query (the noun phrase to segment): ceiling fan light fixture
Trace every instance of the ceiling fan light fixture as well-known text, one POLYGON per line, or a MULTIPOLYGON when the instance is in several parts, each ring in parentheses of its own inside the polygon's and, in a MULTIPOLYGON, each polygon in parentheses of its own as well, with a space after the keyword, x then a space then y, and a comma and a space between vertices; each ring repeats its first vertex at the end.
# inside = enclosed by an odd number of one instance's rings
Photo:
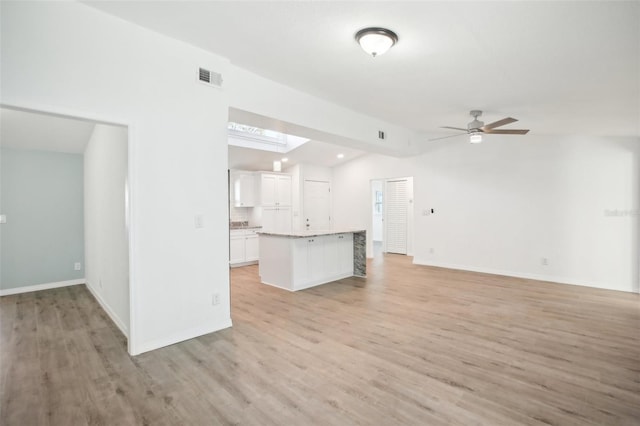
POLYGON ((398 40, 398 36, 392 31, 384 28, 376 27, 371 27, 362 29, 356 33, 355 38, 365 52, 374 57, 381 55, 388 51, 398 40))
POLYGON ((483 137, 481 133, 477 132, 478 133, 471 133, 469 138, 469 142, 473 144, 477 144, 482 142, 483 141, 483 137))

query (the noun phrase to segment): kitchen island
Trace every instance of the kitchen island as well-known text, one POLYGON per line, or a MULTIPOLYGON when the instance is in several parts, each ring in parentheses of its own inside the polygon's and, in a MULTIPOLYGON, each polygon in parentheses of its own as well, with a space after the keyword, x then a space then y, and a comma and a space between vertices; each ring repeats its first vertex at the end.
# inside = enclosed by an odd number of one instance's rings
POLYGON ((348 277, 355 276, 366 277, 366 230, 319 230, 309 231, 283 233, 259 232, 259 275, 262 283, 292 291, 300 290, 348 277))

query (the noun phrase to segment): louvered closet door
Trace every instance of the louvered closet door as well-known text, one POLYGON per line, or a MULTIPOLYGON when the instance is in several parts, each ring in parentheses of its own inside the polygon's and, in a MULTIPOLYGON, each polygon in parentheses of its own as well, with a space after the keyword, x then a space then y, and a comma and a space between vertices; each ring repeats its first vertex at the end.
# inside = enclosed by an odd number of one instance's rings
POLYGON ((386 182, 384 200, 385 211, 384 220, 386 252, 402 254, 407 254, 407 235, 408 213, 408 195, 407 197, 408 184, 407 180, 390 180, 386 182))

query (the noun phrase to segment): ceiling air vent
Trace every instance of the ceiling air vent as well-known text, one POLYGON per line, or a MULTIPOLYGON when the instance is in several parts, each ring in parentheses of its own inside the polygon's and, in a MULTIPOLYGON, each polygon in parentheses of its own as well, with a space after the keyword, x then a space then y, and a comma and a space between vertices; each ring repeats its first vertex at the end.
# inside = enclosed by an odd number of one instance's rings
POLYGON ((221 87, 223 82, 222 75, 219 73, 214 72, 203 68, 199 68, 198 79, 201 83, 211 86, 219 88, 221 87))

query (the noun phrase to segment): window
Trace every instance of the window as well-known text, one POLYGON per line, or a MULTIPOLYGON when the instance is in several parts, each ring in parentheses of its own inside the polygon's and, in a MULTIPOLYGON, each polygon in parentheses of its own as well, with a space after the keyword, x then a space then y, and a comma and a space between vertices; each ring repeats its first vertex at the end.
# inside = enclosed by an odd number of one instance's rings
POLYGON ((382 214, 383 196, 383 195, 382 191, 375 191, 375 197, 374 212, 378 214, 382 214))

